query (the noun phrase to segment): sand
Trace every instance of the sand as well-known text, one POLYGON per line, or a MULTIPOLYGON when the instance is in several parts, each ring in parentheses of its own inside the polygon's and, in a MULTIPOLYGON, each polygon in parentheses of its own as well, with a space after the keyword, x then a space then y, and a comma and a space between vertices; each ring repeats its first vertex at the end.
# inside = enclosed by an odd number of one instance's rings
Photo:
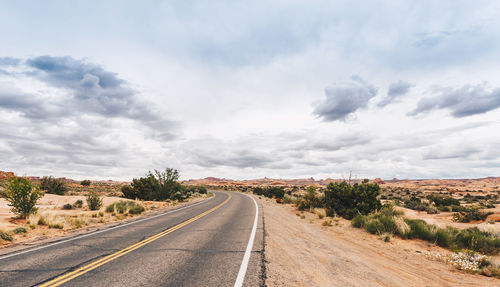
POLYGON ((303 213, 307 217, 303 219, 296 215, 296 211, 291 205, 281 205, 269 200, 261 199, 265 219, 266 237, 266 245, 265 250, 267 279, 265 283, 269 286, 500 286, 500 280, 479 275, 469 274, 458 270, 453 267, 426 257, 422 252, 427 251, 445 254, 450 251, 416 240, 404 240, 394 237, 390 243, 383 242, 378 236, 369 234, 363 230, 351 227, 349 221, 341 219, 338 226, 324 227, 316 215, 309 213, 303 213), (315 221, 310 224, 310 218, 315 221))

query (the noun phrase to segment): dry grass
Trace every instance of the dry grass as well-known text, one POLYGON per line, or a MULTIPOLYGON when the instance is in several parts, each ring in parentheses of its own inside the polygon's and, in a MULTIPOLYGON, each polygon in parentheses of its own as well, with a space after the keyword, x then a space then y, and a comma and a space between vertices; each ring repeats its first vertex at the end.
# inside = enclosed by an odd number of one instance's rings
POLYGON ((319 219, 323 219, 326 215, 326 213, 324 209, 322 209, 316 208, 314 211, 314 212, 318 217, 319 219))

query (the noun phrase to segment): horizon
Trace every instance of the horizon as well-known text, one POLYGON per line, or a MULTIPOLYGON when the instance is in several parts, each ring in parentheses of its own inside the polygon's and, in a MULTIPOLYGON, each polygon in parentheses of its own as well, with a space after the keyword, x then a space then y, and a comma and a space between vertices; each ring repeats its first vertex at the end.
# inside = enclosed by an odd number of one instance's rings
POLYGON ((195 1, 189 4, 158 1, 138 3, 132 1, 82 2, 46 1, 42 3, 17 2, 0 4, 0 31, 3 35, 0 50, 0 169, 22 174, 35 174, 77 178, 111 178, 118 181, 142 176, 149 170, 171 167, 179 169, 182 178, 203 178, 213 175, 223 178, 339 178, 350 170, 360 178, 429 178, 470 179, 500 175, 500 110, 500 73, 495 63, 500 63, 500 17, 500 2, 421 1, 395 4, 390 1, 360 2, 302 1, 235 3, 228 1, 213 3, 195 1))

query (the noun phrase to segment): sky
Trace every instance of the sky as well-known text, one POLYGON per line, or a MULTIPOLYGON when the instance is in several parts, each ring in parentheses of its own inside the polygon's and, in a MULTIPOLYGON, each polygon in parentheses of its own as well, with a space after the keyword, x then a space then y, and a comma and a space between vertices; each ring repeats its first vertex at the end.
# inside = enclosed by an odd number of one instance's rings
POLYGON ((474 178, 500 175, 500 1, 313 1, 0 1, 0 170, 13 171, 19 175, 49 175, 76 178, 128 180, 143 175, 149 170, 173 167, 180 171, 182 179, 213 177, 240 179, 263 178, 345 178, 351 172, 356 178, 474 178))

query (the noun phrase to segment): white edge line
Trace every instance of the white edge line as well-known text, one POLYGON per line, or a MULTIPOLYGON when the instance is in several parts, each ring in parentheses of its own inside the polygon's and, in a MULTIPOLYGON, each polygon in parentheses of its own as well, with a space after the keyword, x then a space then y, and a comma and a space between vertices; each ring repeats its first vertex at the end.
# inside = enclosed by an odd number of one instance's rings
POLYGON ((241 287, 243 284, 246 273, 248 266, 249 261, 251 254, 251 252, 253 248, 256 231, 258 220, 258 206, 255 200, 252 196, 248 195, 246 196, 248 196, 252 199, 255 205, 256 210, 253 227, 250 236, 246 249, 238 274, 237 278, 235 282, 234 287, 241 287))
POLYGON ((76 240, 90 236, 109 231, 137 223, 145 221, 159 217, 188 208, 193 207, 200 204, 205 203, 215 198, 217 194, 213 193, 214 196, 209 199, 173 210, 157 215, 137 220, 132 222, 121 224, 120 225, 89 233, 53 243, 29 249, 15 253, 9 254, 4 256, 0 256, 0 260, 8 258, 35 251, 56 245, 76 240))

